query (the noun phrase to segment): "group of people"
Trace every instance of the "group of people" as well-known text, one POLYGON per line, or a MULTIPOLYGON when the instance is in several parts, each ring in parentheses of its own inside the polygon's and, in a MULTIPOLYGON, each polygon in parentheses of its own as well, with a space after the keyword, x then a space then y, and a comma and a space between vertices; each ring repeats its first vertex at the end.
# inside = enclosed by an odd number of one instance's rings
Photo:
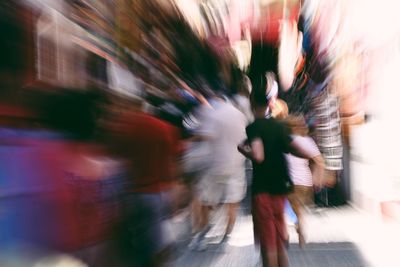
MULTIPOLYGON (((284 217, 284 208, 287 197, 297 215, 300 243, 304 245, 303 224, 303 206, 311 202, 313 189, 321 184, 323 169, 323 160, 314 142, 307 136, 308 130, 301 116, 288 116, 284 103, 277 98, 274 79, 270 75, 257 84, 244 78, 235 97, 229 98, 217 91, 212 91, 193 112, 197 122, 190 135, 183 139, 182 130, 158 116, 143 98, 107 97, 100 95, 81 92, 71 92, 52 98, 38 109, 36 128, 32 128, 28 121, 12 121, 14 128, 28 129, 44 137, 28 136, 36 141, 23 141, 29 146, 20 146, 22 150, 30 151, 34 148, 40 151, 24 158, 38 169, 25 177, 52 189, 34 196, 44 203, 31 220, 46 226, 46 233, 31 230, 24 238, 33 242, 71 251, 116 238, 124 241, 128 266, 158 266, 164 266, 171 254, 173 248, 168 230, 168 221, 190 203, 193 238, 188 247, 197 250, 207 250, 207 234, 211 227, 212 212, 222 206, 226 211, 227 222, 221 239, 221 244, 228 244, 234 225, 240 203, 246 197, 247 183, 246 170, 251 160, 253 172, 251 187, 252 210, 255 238, 260 248, 264 266, 287 266, 286 246, 288 239, 284 217), (59 231, 58 225, 63 225, 65 231, 59 231), (41 216, 44 211, 49 215, 41 216)), ((9 128, 1 133, 11 140, 3 142, 12 144, 21 138, 21 133, 10 139, 9 128)), ((16 233, 25 228, 27 221, 21 226, 14 224, 16 233)), ((103 258, 104 266, 111 266, 103 258)))
POLYGON ((258 85, 252 82, 253 87, 245 78, 238 95, 231 100, 217 94, 211 98, 208 105, 202 106, 198 116, 200 123, 195 131, 194 145, 190 146, 188 164, 193 167, 192 188, 193 238, 189 246, 191 249, 205 250, 207 245, 205 236, 210 229, 210 211, 222 205, 226 208, 227 225, 220 243, 227 243, 233 228, 238 208, 246 193, 246 158, 252 161, 253 174, 251 187, 252 209, 255 239, 260 249, 264 266, 289 266, 286 251, 288 240, 285 219, 285 204, 288 199, 297 217, 296 229, 299 235, 299 243, 302 248, 305 244, 304 229, 304 210, 306 206, 312 204, 314 189, 321 186, 324 169, 324 161, 313 139, 308 136, 308 128, 303 117, 299 115, 289 115, 284 102, 277 98, 277 85, 272 74, 267 74, 258 85), (189 160, 197 161, 197 165, 189 160))
POLYGON ((184 139, 182 129, 156 115, 144 98, 105 97, 83 93, 61 95, 43 108, 46 116, 40 118, 47 130, 62 135, 55 140, 51 139, 51 145, 41 146, 49 174, 42 177, 53 177, 54 190, 63 194, 51 194, 60 209, 72 214, 61 218, 56 212, 53 219, 47 216, 47 224, 54 225, 62 218, 68 218, 68 228, 71 232, 65 240, 65 246, 78 248, 109 239, 118 225, 117 238, 125 242, 126 260, 136 266, 165 266, 174 247, 168 229, 170 219, 190 206, 193 237, 189 245, 190 250, 207 250, 207 234, 211 228, 212 214, 221 207, 226 211, 226 223, 220 240, 222 247, 228 246, 240 204, 246 195, 248 180, 246 174, 250 161, 252 165, 251 195, 255 240, 260 249, 264 266, 288 266, 288 259, 286 253, 288 238, 284 216, 285 201, 289 200, 298 218, 297 228, 300 244, 304 245, 303 214, 304 206, 312 201, 313 189, 321 184, 324 167, 322 158, 312 138, 308 137, 307 126, 301 116, 288 115, 288 111, 283 102, 277 98, 277 84, 269 73, 257 84, 244 77, 239 85, 237 96, 229 98, 219 91, 211 91, 192 112, 197 124, 184 139), (76 109, 72 112, 65 108, 73 104, 76 109), (80 226, 74 228, 76 220, 80 226), (84 237, 79 233, 85 231, 84 237))
MULTIPOLYGON (((278 90, 274 75, 268 74, 256 83, 245 78, 238 85, 238 94, 231 98, 217 91, 211 91, 192 112, 197 123, 184 138, 182 129, 157 115, 143 98, 115 98, 98 100, 96 105, 86 113, 97 118, 90 118, 83 124, 65 119, 59 127, 65 133, 74 133, 77 126, 80 134, 77 148, 71 152, 71 160, 59 163, 64 167, 68 166, 69 176, 82 180, 102 180, 102 174, 112 171, 110 166, 96 174, 97 165, 108 156, 126 181, 123 185, 123 191, 117 196, 120 201, 120 218, 115 220, 120 227, 122 239, 127 240, 126 252, 127 260, 137 266, 166 266, 174 247, 168 230, 170 219, 189 206, 191 213, 192 239, 189 245, 190 249, 202 251, 207 249, 207 234, 211 229, 212 214, 221 207, 226 211, 226 221, 220 241, 222 247, 227 247, 232 233, 240 204, 246 195, 248 180, 245 173, 250 161, 252 166, 251 193, 251 208, 253 219, 255 240, 260 249, 264 266, 288 266, 287 248, 288 242, 287 226, 285 222, 285 202, 289 201, 298 218, 296 226, 301 247, 305 244, 304 229, 304 207, 312 202, 313 190, 321 186, 324 167, 324 161, 313 139, 308 136, 308 129, 302 117, 290 115, 284 102, 277 98, 278 90), (89 166, 93 166, 93 172, 88 173, 89 166), (101 114, 101 110, 106 111, 107 115, 101 114)), ((57 123, 63 117, 53 111, 57 123)), ((58 105, 51 110, 63 110, 58 105)), ((85 101, 81 105, 89 109, 85 101)), ((101 166, 109 166, 108 161, 101 166)))

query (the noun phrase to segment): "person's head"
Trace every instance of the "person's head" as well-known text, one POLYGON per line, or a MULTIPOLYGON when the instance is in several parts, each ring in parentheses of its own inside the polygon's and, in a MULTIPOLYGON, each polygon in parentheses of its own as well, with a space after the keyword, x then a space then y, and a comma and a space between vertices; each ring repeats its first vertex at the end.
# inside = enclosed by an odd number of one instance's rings
POLYGON ((272 72, 267 72, 265 76, 267 82, 265 90, 266 92, 266 96, 268 103, 269 108, 272 109, 278 97, 278 85, 276 81, 276 77, 274 73, 272 72))
POLYGON ((263 75, 259 75, 259 76, 254 78, 251 80, 252 86, 252 91, 250 97, 251 105, 256 116, 261 114, 265 112, 269 104, 267 100, 266 95, 267 80, 265 76, 263 75))
POLYGON ((246 97, 250 97, 250 96, 252 89, 251 82, 248 76, 244 75, 243 76, 240 82, 238 87, 237 92, 240 95, 242 95, 246 97))
POLYGON ((304 118, 302 115, 289 115, 285 120, 285 122, 289 128, 290 128, 292 133, 296 135, 307 136, 309 132, 309 130, 304 118))
POLYGON ((276 118, 277 119, 285 119, 288 115, 288 107, 285 101, 284 101, 280 99, 276 99, 274 102, 269 105, 271 112, 272 117, 276 118))
POLYGON ((253 109, 257 112, 257 110, 261 113, 263 109, 265 111, 269 107, 271 108, 274 104, 277 98, 278 93, 278 89, 277 84, 275 80, 275 76, 273 72, 268 72, 264 75, 260 75, 256 77, 251 80, 252 88, 251 97, 250 97, 253 109))

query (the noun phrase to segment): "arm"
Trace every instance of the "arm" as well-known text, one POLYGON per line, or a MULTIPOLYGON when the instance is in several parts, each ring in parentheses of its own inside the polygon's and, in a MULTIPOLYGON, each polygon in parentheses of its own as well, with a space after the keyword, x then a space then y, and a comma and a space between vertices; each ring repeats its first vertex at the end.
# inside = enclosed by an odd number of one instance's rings
POLYGON ((243 143, 239 145, 238 146, 238 150, 246 157, 257 163, 261 163, 265 160, 264 153, 264 149, 262 140, 260 138, 256 138, 249 144, 243 143))
POLYGON ((321 188, 322 186, 325 170, 325 166, 324 159, 321 154, 310 159, 310 168, 312 172, 313 180, 314 185, 318 188, 321 188))
POLYGON ((305 159, 310 159, 318 155, 320 155, 320 153, 314 141, 310 138, 311 139, 306 139, 306 141, 296 138, 291 138, 288 147, 288 152, 297 157, 305 159))

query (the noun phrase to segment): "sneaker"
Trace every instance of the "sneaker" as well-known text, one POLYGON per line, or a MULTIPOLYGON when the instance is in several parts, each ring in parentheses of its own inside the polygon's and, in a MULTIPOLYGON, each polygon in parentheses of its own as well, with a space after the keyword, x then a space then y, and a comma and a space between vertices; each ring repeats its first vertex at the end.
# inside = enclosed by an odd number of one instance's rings
POLYGON ((203 251, 207 249, 208 245, 208 244, 205 239, 204 236, 201 235, 201 233, 199 233, 195 235, 192 240, 188 246, 189 249, 195 251, 203 251))
POLYGON ((208 246, 208 244, 204 238, 198 241, 200 242, 197 243, 197 247, 193 250, 199 251, 203 251, 207 250, 208 246))
POLYGON ((224 236, 220 242, 219 243, 218 247, 218 251, 222 253, 227 253, 230 246, 229 247, 229 243, 230 237, 228 235, 224 235, 224 236))
POLYGON ((220 242, 218 243, 221 244, 225 244, 229 242, 230 236, 226 234, 224 234, 220 242))
POLYGON ((191 250, 196 250, 199 244, 200 240, 200 233, 196 233, 198 234, 195 234, 192 238, 191 242, 189 243, 188 248, 191 250))
POLYGON ((192 240, 189 245, 189 249, 194 250, 198 250, 200 246, 200 250, 204 250, 206 249, 202 249, 208 245, 206 243, 202 245, 202 242, 205 242, 205 238, 206 234, 210 231, 211 227, 210 225, 207 225, 204 229, 194 235, 192 240))

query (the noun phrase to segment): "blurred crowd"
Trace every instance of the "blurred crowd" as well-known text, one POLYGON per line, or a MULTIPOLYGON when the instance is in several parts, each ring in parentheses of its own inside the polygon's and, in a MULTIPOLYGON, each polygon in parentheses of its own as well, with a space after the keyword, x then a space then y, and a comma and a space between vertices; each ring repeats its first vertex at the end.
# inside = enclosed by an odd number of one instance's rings
POLYGON ((17 0, 0 2, 0 142, 0 266, 167 266, 176 252, 176 233, 172 231, 171 219, 184 216, 190 223, 188 249, 203 251, 207 249, 206 235, 210 230, 212 217, 216 210, 223 208, 227 217, 219 245, 227 246, 241 202, 251 199, 255 239, 260 248, 264 266, 288 266, 286 248, 288 240, 284 215, 288 202, 297 216, 295 224, 301 246, 305 245, 304 213, 315 205, 324 205, 328 193, 344 175, 343 151, 348 148, 349 125, 363 122, 364 83, 358 82, 350 89, 348 85, 365 67, 364 47, 356 39, 350 47, 344 45, 349 39, 336 40, 333 33, 348 37, 341 24, 347 21, 333 18, 346 6, 314 1, 196 1, 62 0, 56 1, 17 0))

